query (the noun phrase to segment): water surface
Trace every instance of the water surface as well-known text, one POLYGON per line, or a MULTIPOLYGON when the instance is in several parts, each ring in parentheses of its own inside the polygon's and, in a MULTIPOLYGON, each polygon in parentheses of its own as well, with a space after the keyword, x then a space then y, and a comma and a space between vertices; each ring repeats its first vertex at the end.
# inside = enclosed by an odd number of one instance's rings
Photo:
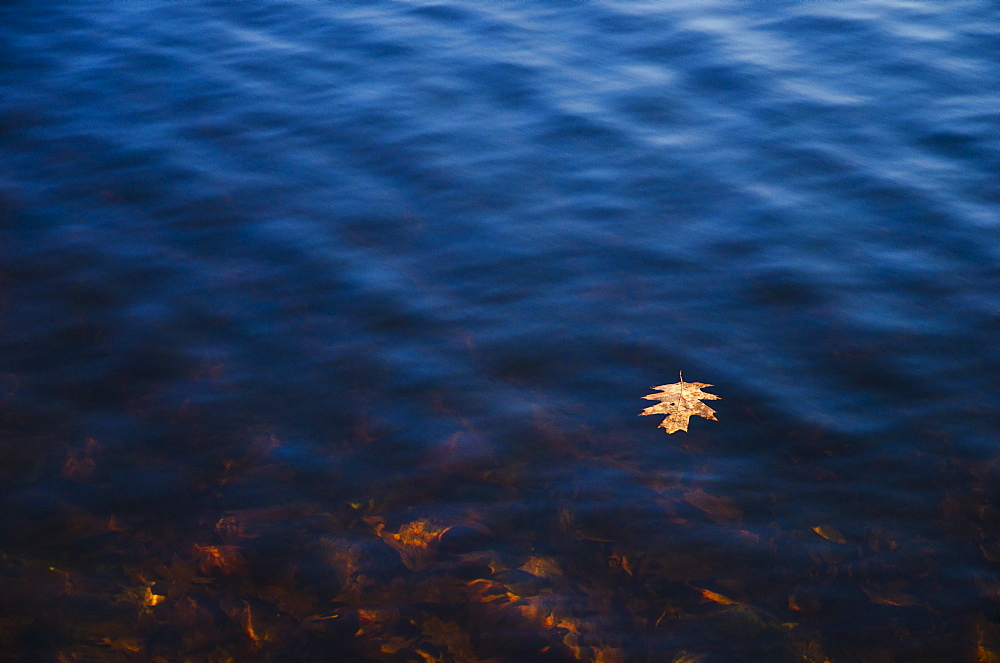
POLYGON ((1000 345, 1000 118, 998 10, 992 2, 399 2, 8 2, 4 9, 0 166, 0 499, 0 648, 3 660, 368 661, 984 661, 1000 655, 1000 514, 997 510, 1000 345), (676 381, 680 370, 686 380, 713 383, 719 422, 698 419, 668 438, 642 410, 649 387, 676 381))

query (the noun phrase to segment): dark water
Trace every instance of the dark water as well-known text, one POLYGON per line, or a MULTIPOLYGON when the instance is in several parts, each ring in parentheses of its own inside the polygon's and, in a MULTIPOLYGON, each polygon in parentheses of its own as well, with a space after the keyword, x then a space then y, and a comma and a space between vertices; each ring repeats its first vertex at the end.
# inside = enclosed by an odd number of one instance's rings
POLYGON ((1000 11, 991 0, 824 2, 240 2, 8 2, 0 11, 0 200, 0 499, 0 659, 33 661, 546 661, 708 663, 727 661, 996 661, 1000 655, 1000 214, 1000 11), (690 432, 668 436, 640 412, 650 386, 674 382, 682 369, 686 380, 713 383, 719 422, 692 419, 690 432))

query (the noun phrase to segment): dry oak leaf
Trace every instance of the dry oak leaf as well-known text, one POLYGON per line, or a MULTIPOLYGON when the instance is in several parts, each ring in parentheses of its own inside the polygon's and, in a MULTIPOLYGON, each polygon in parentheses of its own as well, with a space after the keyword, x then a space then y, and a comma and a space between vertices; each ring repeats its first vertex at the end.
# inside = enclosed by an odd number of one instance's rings
POLYGON ((657 400, 662 402, 644 409, 640 415, 664 414, 668 416, 658 426, 665 429, 667 434, 671 434, 679 430, 688 431, 689 418, 696 415, 708 419, 717 421, 715 411, 702 402, 702 400, 720 400, 719 396, 703 392, 701 388, 713 386, 705 383, 692 383, 684 382, 680 372, 680 382, 653 387, 661 393, 648 394, 642 398, 649 400, 657 400))

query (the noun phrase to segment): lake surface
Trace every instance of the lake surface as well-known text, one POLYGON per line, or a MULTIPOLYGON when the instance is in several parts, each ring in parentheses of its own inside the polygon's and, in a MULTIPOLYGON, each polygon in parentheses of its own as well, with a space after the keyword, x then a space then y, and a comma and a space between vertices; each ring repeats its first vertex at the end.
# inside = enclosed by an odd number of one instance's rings
POLYGON ((996 661, 1000 654, 1000 9, 992 0, 775 2, 575 1, 4 2, 0 80, 0 648, 0 661, 535 661, 605 663, 996 661), (710 382, 718 421, 692 418, 689 431, 668 435, 641 412, 651 387, 675 382, 710 382))

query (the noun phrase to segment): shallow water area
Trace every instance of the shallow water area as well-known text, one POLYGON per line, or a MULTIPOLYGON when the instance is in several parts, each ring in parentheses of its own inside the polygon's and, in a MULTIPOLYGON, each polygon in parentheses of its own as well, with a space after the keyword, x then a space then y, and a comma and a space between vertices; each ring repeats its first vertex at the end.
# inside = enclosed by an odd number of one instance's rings
POLYGON ((997 509, 1000 334, 1000 126, 998 10, 994 3, 836 2, 356 2, 6 3, 0 82, 0 501, 0 661, 544 661, 710 663, 725 661, 989 661, 1000 657, 1000 513, 997 509), (718 421, 693 417, 689 431, 668 435, 641 412, 651 387, 678 381, 709 382, 718 421))

